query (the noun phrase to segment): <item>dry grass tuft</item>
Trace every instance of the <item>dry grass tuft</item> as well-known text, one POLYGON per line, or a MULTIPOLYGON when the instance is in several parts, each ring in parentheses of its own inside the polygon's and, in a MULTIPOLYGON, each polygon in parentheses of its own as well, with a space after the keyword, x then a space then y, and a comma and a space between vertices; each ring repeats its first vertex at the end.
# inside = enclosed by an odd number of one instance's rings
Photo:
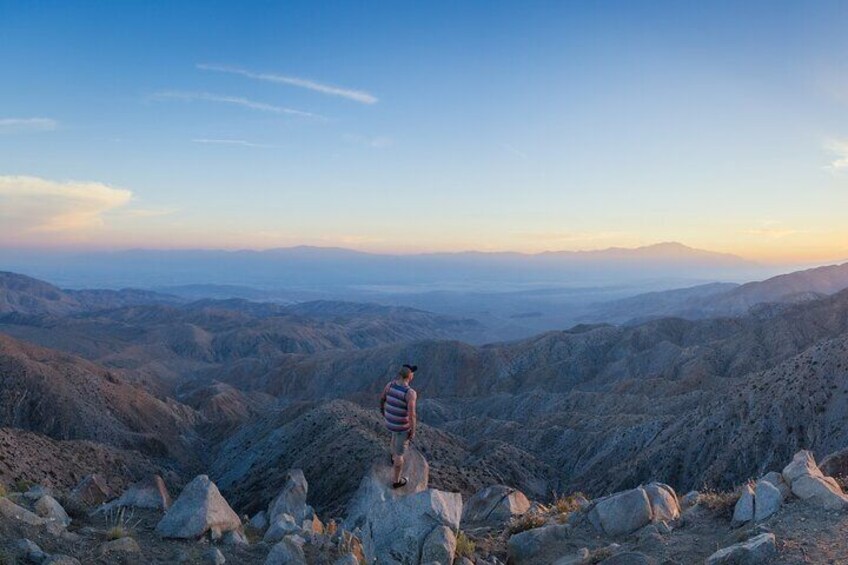
POLYGON ((476 543, 467 536, 463 531, 459 531, 456 537, 456 555, 462 557, 472 558, 476 549, 476 543))
POLYGON ((698 503, 720 517, 731 518, 734 507, 741 495, 741 488, 737 488, 732 490, 722 491, 711 489, 702 490, 698 499, 698 503))
POLYGON ((535 512, 528 512, 513 519, 509 524, 507 530, 510 536, 512 535, 543 526, 547 523, 547 518, 543 514, 535 512))
POLYGON ((574 512, 580 510, 588 498, 581 492, 576 492, 568 495, 557 496, 553 505, 557 512, 561 514, 565 514, 574 512))
POLYGON ((111 541, 130 536, 131 532, 140 522, 140 520, 133 524, 131 523, 134 516, 134 510, 127 511, 126 507, 122 507, 108 511, 106 516, 108 528, 106 534, 107 538, 111 541))

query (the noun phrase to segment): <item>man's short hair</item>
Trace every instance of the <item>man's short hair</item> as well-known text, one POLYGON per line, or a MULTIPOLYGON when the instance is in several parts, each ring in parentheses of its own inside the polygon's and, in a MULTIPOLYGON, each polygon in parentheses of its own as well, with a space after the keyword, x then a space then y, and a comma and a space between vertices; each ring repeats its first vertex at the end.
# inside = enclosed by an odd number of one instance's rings
POLYGON ((417 367, 408 365, 403 365, 399 372, 400 377, 405 379, 410 377, 414 372, 417 367))

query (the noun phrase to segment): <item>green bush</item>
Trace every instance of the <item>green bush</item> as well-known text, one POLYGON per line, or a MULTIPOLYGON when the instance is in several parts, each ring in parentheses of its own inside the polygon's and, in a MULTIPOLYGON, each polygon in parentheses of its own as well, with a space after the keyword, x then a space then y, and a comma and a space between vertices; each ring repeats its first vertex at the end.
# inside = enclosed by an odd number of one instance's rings
POLYGON ((472 558, 476 548, 476 543, 472 540, 463 532, 460 530, 456 538, 456 555, 463 557, 472 558))

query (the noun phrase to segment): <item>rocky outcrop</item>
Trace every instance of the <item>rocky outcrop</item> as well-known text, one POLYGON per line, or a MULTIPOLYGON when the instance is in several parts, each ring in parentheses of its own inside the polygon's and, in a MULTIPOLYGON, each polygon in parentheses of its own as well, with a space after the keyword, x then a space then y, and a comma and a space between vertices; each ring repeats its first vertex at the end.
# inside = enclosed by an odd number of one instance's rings
POLYGON ((199 475, 186 486, 180 495, 156 527, 156 531, 161 537, 170 538, 197 539, 208 532, 215 539, 220 538, 225 532, 240 530, 242 526, 240 518, 232 509, 220 493, 214 483, 205 475, 199 475))
POLYGON ((650 501, 646 492, 642 487, 614 494, 597 501, 589 513, 589 519, 598 530, 608 535, 614 536, 628 534, 637 530, 650 523, 652 516, 650 501))
POLYGON ((291 515, 284 513, 277 516, 275 521, 269 526, 262 540, 267 543, 274 543, 282 541, 286 536, 301 532, 301 525, 297 523, 291 515))
POLYGON ((0 515, 12 519, 34 526, 40 526, 46 524, 47 520, 16 504, 7 498, 0 497, 0 515))
POLYGON ((103 509, 115 507, 129 507, 164 510, 168 510, 172 503, 171 497, 162 477, 158 475, 154 475, 133 484, 117 499, 105 505, 103 509))
POLYGON ((446 526, 436 526, 425 539, 422 547, 421 558, 421 563, 444 563, 448 564, 453 563, 457 542, 456 537, 453 530, 446 526))
POLYGON ((363 480, 351 504, 345 527, 355 533, 359 531, 366 560, 370 563, 418 563, 425 541, 435 528, 446 527, 453 531, 458 530, 462 513, 462 499, 460 493, 451 493, 427 488, 428 465, 417 449, 408 451, 406 474, 411 478, 409 484, 401 489, 391 489, 391 468, 387 463, 377 462, 363 480))
POLYGON ((664 483, 652 482, 645 486, 644 488, 649 500, 652 512, 651 522, 668 521, 672 521, 680 518, 680 506, 678 498, 674 489, 664 483))
POLYGON ((531 505, 525 494, 516 489, 503 485, 494 485, 479 491, 464 504, 462 520, 463 524, 477 524, 500 525, 505 524, 515 517, 526 513, 531 505))
POLYGON ((59 502, 55 500, 52 496, 45 494, 36 501, 34 505, 35 512, 40 516, 50 521, 57 523, 63 527, 67 527, 71 523, 71 519, 59 502))
POLYGON ((754 498, 755 494, 754 490, 750 484, 746 484, 743 488, 740 496, 735 505, 731 525, 731 527, 738 527, 754 519, 754 498))
POLYGON ((739 564, 752 565, 764 565, 770 562, 777 554, 775 535, 768 533, 763 533, 743 542, 722 549, 714 553, 706 559, 706 565, 735 565, 739 564))
POLYGON ((570 540, 571 528, 565 524, 561 525, 555 524, 532 529, 511 536, 508 541, 508 552, 510 563, 517 565, 531 565, 539 563, 552 563, 556 561, 566 553, 570 540))
POLYGON ((23 538, 16 543, 16 548, 27 561, 34 563, 42 563, 47 558, 47 554, 41 549, 41 547, 29 539, 23 538))
POLYGON ((681 498, 680 501, 681 510, 685 510, 696 505, 699 501, 700 495, 700 491, 690 491, 681 498))
POLYGON ((770 482, 762 479, 756 483, 754 500, 755 504, 754 521, 760 521, 765 520, 777 512, 781 507, 783 496, 778 488, 770 482))
POLYGON ((836 510, 848 508, 848 499, 842 491, 840 486, 830 477, 825 476, 818 467, 811 452, 803 450, 795 455, 792 461, 783 470, 782 474, 785 481, 790 487, 793 494, 799 498, 827 509, 836 510))
POLYGON ((111 557, 119 559, 121 558, 116 555, 125 554, 136 554, 142 552, 137 542, 132 537, 123 537, 105 543, 101 546, 99 552, 102 557, 111 557))
POLYGON ((598 531, 613 536, 629 534, 652 522, 676 520, 680 515, 680 508, 676 494, 672 488, 661 483, 652 483, 644 487, 638 488, 613 494, 595 501, 588 514, 588 518, 598 531))
POLYGON ((314 511, 307 504, 308 484, 302 470, 293 468, 286 473, 284 485, 279 493, 268 506, 267 515, 269 521, 272 525, 281 514, 287 514, 294 518, 298 524, 314 515, 314 511))
POLYGON ((771 471, 762 477, 762 480, 770 483, 778 489, 781 494, 782 500, 786 500, 791 494, 791 489, 784 479, 781 473, 771 471))
POLYGON ((88 506, 98 506, 114 498, 114 494, 104 478, 98 474, 90 474, 83 478, 80 482, 71 492, 70 497, 88 506))
POLYGON ((266 559, 265 565, 307 565, 304 549, 305 540, 299 536, 291 534, 275 545, 274 545, 266 559))

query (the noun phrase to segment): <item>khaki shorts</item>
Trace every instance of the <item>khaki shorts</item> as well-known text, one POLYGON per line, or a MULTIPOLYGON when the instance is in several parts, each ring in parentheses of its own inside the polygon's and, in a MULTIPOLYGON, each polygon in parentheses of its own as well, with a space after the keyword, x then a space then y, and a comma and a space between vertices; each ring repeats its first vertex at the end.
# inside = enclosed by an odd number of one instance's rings
POLYGON ((405 453, 408 446, 408 432, 391 432, 391 455, 403 456, 405 453))

